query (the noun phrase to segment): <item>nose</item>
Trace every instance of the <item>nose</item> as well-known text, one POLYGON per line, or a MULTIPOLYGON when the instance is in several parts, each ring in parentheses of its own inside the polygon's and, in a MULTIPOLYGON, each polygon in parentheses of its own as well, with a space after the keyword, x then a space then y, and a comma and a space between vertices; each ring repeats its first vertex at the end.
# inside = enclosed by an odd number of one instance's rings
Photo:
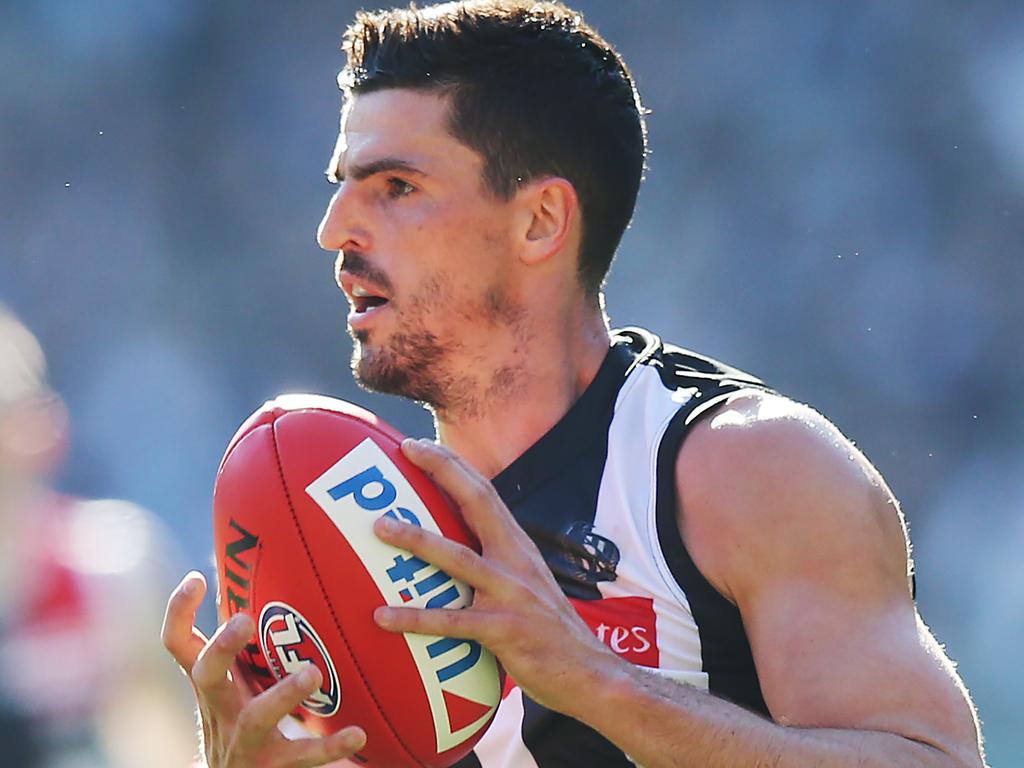
POLYGON ((341 182, 328 204, 326 210, 317 230, 317 241, 320 247, 327 251, 337 252, 349 248, 368 249, 368 233, 358 213, 358 203, 355 197, 355 191, 349 183, 341 182))

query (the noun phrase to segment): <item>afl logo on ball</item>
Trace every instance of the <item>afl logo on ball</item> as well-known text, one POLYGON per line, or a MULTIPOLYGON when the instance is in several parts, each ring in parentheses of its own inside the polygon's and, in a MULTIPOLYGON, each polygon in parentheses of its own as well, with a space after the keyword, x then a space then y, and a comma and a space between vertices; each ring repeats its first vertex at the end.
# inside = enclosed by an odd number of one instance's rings
POLYGON ((268 602, 262 610, 259 619, 259 637, 261 649, 274 676, 279 680, 290 674, 300 671, 308 664, 313 664, 320 669, 323 681, 320 688, 302 703, 303 708, 316 716, 329 717, 336 713, 340 706, 341 694, 337 672, 324 644, 309 623, 297 610, 282 602, 268 602))

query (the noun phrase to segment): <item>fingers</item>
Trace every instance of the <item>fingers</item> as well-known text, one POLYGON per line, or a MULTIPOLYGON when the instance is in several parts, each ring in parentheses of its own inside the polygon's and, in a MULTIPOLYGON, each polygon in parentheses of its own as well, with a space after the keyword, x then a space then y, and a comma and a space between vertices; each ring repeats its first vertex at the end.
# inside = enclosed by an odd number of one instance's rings
POLYGON ((168 602, 161 635, 165 646, 189 677, 195 689, 202 717, 205 742, 210 743, 211 735, 221 731, 238 748, 232 753, 243 762, 270 753, 282 759, 274 763, 295 768, 314 768, 349 758, 365 745, 366 735, 361 728, 350 726, 325 738, 305 739, 289 742, 277 733, 277 724, 316 690, 321 682, 320 672, 312 665, 298 674, 292 675, 253 698, 238 677, 228 673, 235 666, 236 658, 251 638, 255 629, 252 618, 245 614, 237 614, 219 628, 209 642, 194 625, 196 613, 206 591, 206 582, 200 573, 192 571, 173 590, 168 602), (266 741, 272 735, 275 743, 269 746, 266 741))
POLYGON ((357 726, 349 726, 327 737, 312 739, 302 739, 292 742, 290 751, 292 755, 287 764, 292 768, 313 768, 351 757, 366 744, 366 733, 357 726))
POLYGON ((374 618, 379 626, 388 631, 477 640, 486 646, 490 646, 492 636, 502 634, 499 615, 478 608, 466 609, 424 609, 382 606, 375 609, 374 618))
POLYGON ((374 524, 374 532, 383 541, 399 548, 407 550, 422 560, 433 565, 453 577, 468 584, 475 589, 493 593, 504 592, 504 579, 499 571, 470 548, 417 526, 411 525, 384 516, 377 519, 374 524))
POLYGON ((186 673, 190 674, 197 658, 207 643, 205 636, 194 627, 196 613, 206 593, 206 583, 202 574, 196 571, 190 571, 172 592, 168 601, 161 633, 162 643, 186 673))
MULTIPOLYGON (((311 664, 302 670, 283 679, 251 700, 240 712, 237 721, 236 743, 241 756, 258 754, 271 736, 276 736, 278 723, 318 689, 323 679, 317 667, 311 664)), ((366 735, 361 728, 350 726, 327 737, 300 739, 288 742, 280 754, 280 764, 295 768, 313 767, 350 757, 365 745, 366 735)))
POLYGON ((241 711, 238 718, 238 742, 249 748, 258 748, 284 717, 294 710, 318 688, 322 681, 321 674, 315 665, 307 664, 305 668, 282 679, 249 701, 241 711))
POLYGON ((230 620, 221 626, 199 654, 192 668, 191 677, 198 694, 214 708, 227 715, 241 707, 242 694, 239 690, 242 683, 229 677, 228 671, 255 631, 253 620, 248 615, 240 613, 232 616, 230 620))
POLYGON ((489 481, 447 448, 426 440, 405 439, 402 444, 402 451, 411 461, 423 470, 449 494, 460 508, 467 523, 484 545, 497 536, 507 537, 510 527, 519 532, 519 528, 489 481))

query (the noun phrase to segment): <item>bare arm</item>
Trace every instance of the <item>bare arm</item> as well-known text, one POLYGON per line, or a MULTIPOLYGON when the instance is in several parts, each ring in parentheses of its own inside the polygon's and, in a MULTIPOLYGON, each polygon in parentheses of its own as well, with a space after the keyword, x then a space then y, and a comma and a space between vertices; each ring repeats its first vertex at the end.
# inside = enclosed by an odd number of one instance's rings
POLYGON ((523 689, 541 703, 590 724, 646 768, 677 766, 983 766, 973 710, 948 661, 917 617, 907 584, 907 546, 895 501, 866 460, 819 415, 783 400, 749 397, 737 399, 690 435, 677 463, 683 536, 699 567, 718 589, 740 607, 773 722, 706 693, 682 686, 621 661, 591 636, 556 586, 538 553, 485 480, 445 449, 417 444, 406 452, 453 495, 483 544, 483 556, 409 526, 378 525, 378 534, 476 586, 474 607, 459 612, 379 609, 378 620, 388 629, 476 638, 492 649, 523 689))
POLYGON ((611 691, 618 703, 594 702, 593 725, 616 741, 613 733, 641 727, 639 720, 666 724, 666 745, 674 739, 677 758, 663 761, 673 748, 630 753, 643 765, 914 766, 977 766, 982 764, 973 709, 952 667, 915 611, 909 586, 907 541, 896 501, 875 469, 830 423, 810 409, 774 396, 741 396, 694 429, 677 461, 680 530, 696 563, 717 588, 741 609, 772 723, 709 697, 647 679, 633 671, 611 691), (603 712, 634 713, 617 719, 603 712))

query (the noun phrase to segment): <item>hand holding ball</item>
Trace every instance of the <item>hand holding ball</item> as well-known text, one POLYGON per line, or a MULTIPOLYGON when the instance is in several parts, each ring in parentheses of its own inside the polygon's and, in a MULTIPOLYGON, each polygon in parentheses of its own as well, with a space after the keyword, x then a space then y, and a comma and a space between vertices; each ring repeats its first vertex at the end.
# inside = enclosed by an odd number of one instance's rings
POLYGON ((214 532, 222 619, 241 611, 252 615, 258 635, 237 660, 248 685, 257 693, 311 663, 319 668, 323 682, 297 713, 308 730, 323 735, 355 723, 367 731, 367 744, 360 754, 370 766, 448 766, 464 756, 484 733, 500 700, 501 678, 495 658, 475 641, 385 632, 373 622, 374 609, 382 605, 460 609, 472 601, 471 589, 411 554, 380 541, 371 530, 376 517, 386 516, 430 530, 472 547, 476 541, 446 497, 400 452, 401 435, 369 412, 340 400, 310 395, 291 395, 269 402, 247 420, 231 440, 218 473, 214 497, 214 532))

